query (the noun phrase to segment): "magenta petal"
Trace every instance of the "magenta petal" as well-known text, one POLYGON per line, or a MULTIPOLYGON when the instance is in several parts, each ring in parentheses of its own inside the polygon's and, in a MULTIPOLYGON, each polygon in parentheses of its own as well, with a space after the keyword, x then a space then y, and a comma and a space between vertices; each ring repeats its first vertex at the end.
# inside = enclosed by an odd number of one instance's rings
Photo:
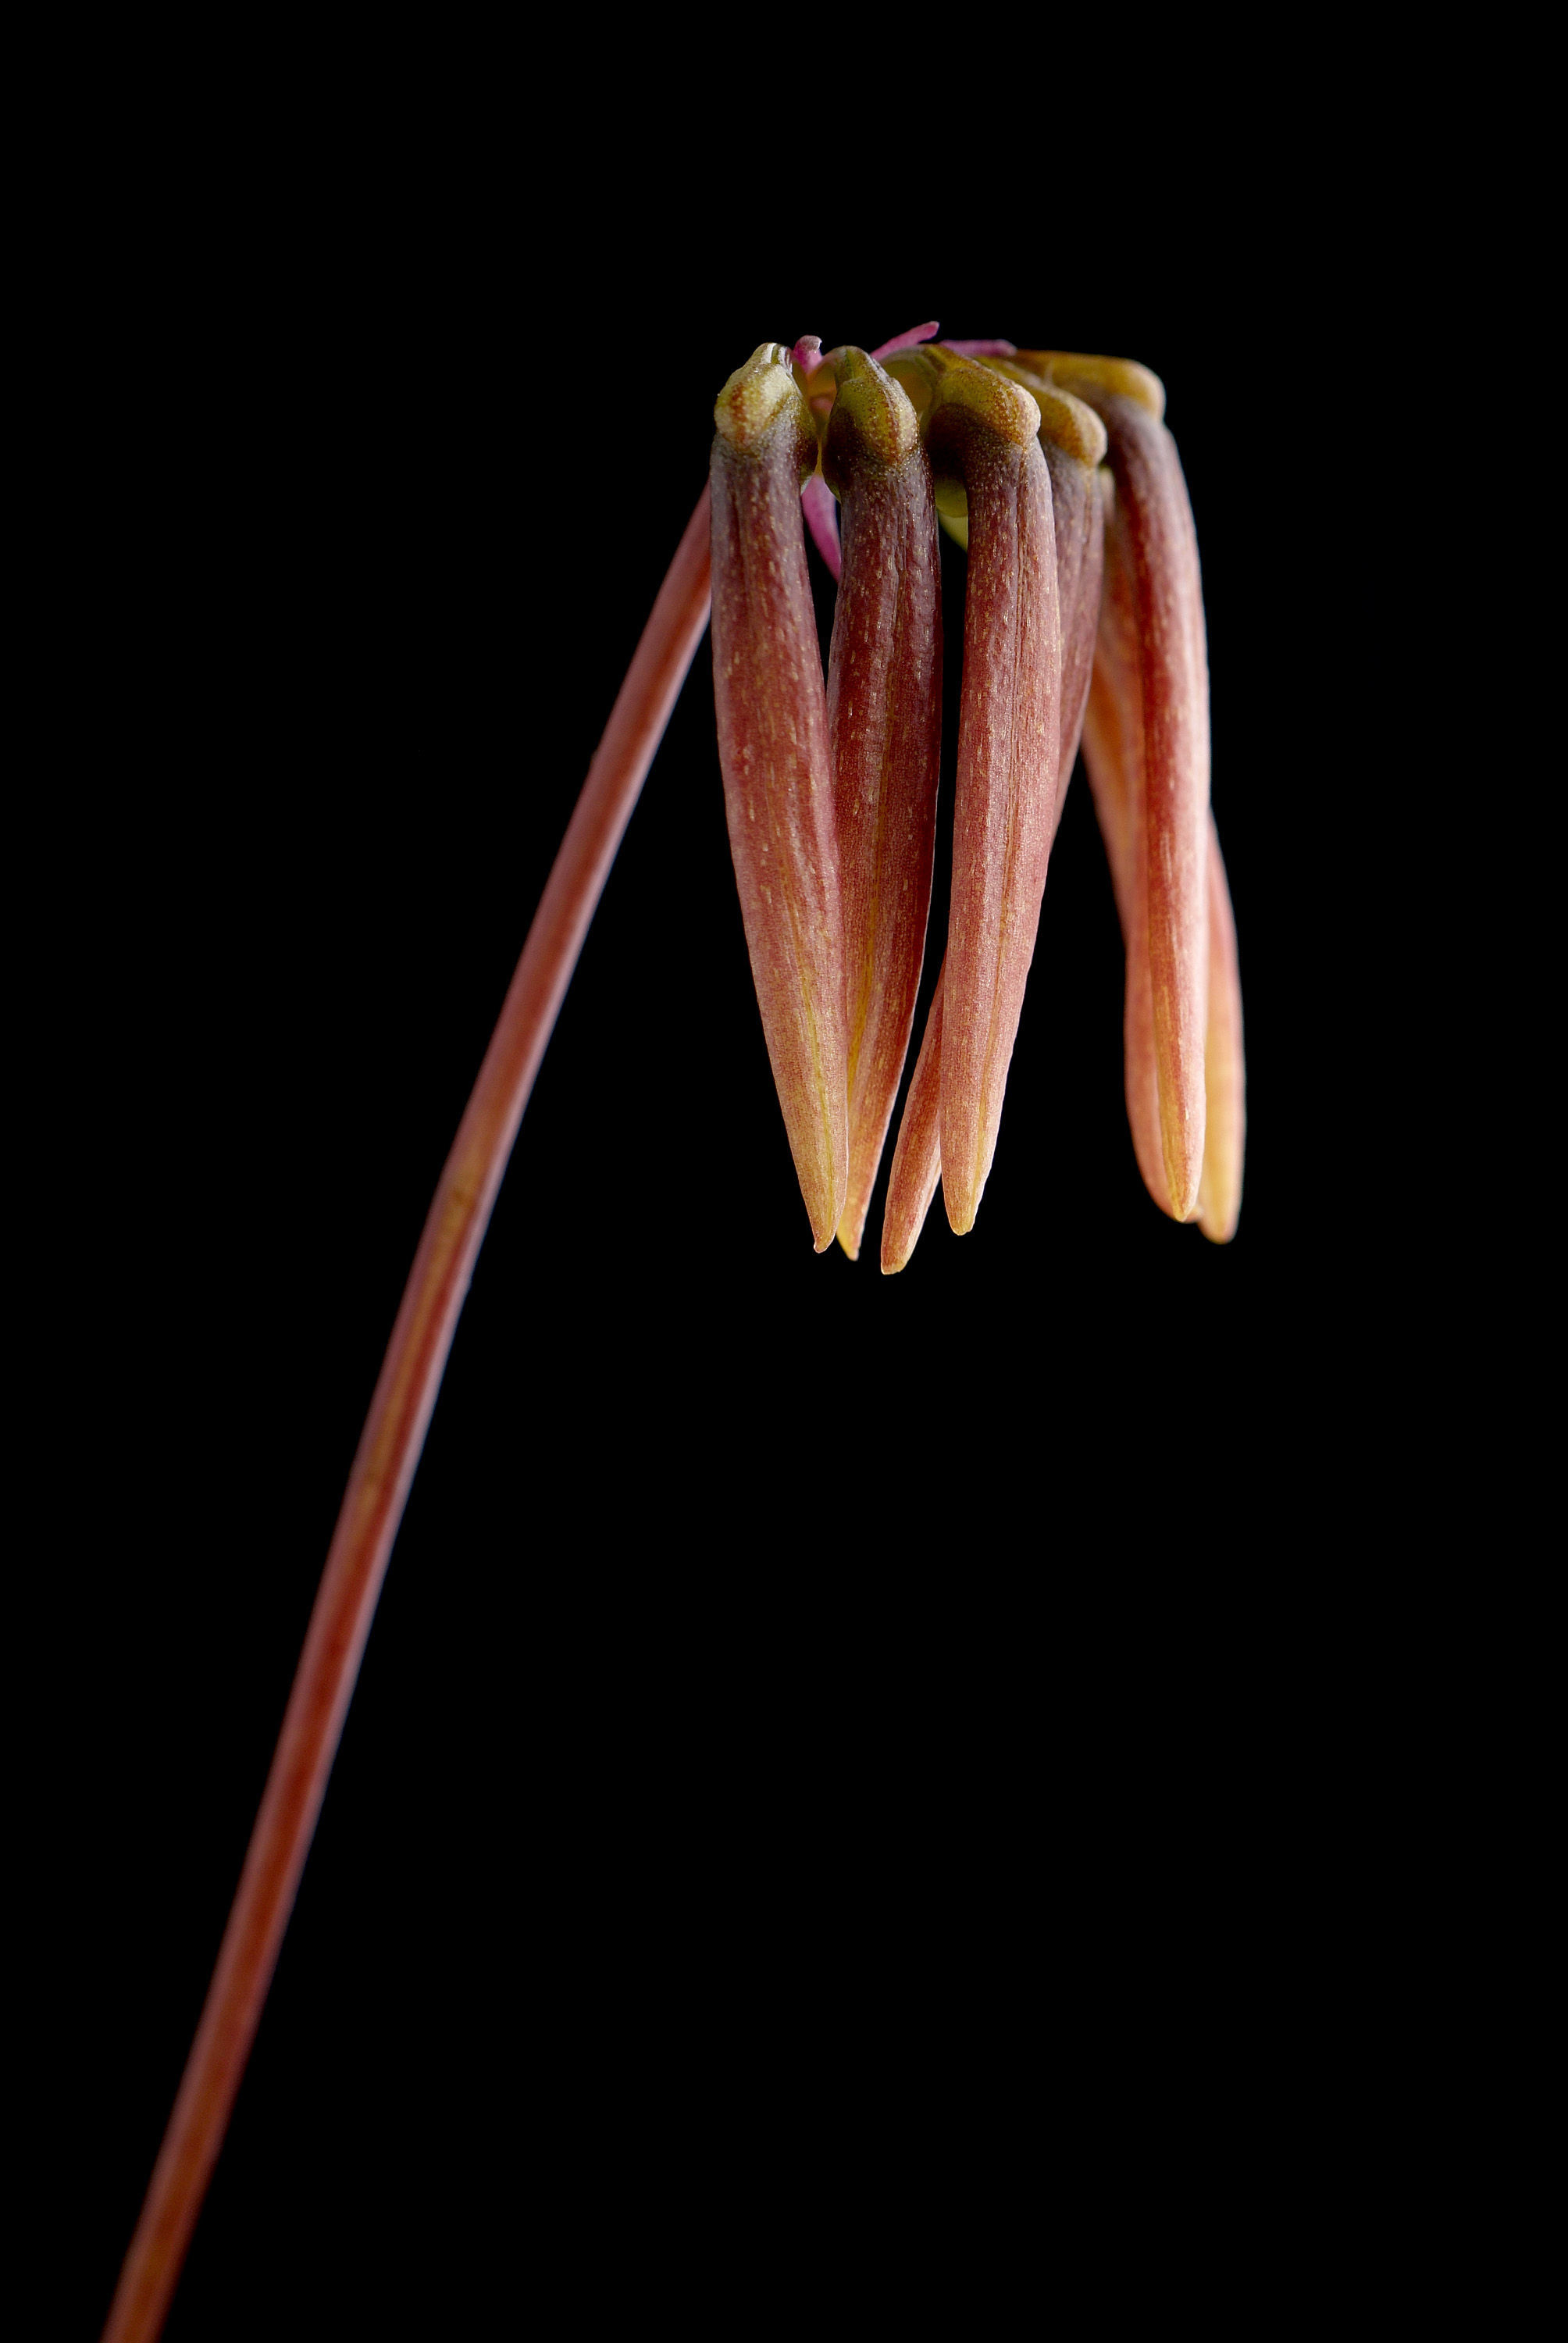
POLYGON ((841 578, 841 552, 838 515, 834 498, 819 473, 809 477, 802 492, 802 512, 814 545, 836 581, 841 578))
POLYGON ((879 359, 931 340, 936 337, 940 329, 938 321, 932 320, 893 337, 869 353, 871 357, 879 359))

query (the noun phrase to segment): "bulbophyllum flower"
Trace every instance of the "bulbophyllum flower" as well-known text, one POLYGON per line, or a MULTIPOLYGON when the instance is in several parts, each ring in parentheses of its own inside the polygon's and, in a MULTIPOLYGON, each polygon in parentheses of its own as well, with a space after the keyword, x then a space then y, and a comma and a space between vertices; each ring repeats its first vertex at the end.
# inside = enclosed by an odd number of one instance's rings
POLYGON ((940 1181, 952 1229, 972 1228, 992 1161, 1055 833, 1081 737, 1127 949, 1125 1061, 1128 1111, 1140 1172, 1160 1208, 1223 1242, 1235 1232, 1241 1194, 1245 1090, 1234 926, 1210 802, 1207 659, 1196 535, 1161 383, 1136 363, 992 343, 936 344, 925 329, 874 352, 765 344, 720 393, 713 469, 714 650, 721 763, 747 935, 777 1086, 819 1251, 833 1227, 855 1256, 907 1051, 931 885, 942 668, 934 518, 968 551, 951 890, 946 951, 895 1148, 881 1247, 884 1272, 906 1265, 940 1181), (816 656, 803 548, 807 527, 839 583, 826 684, 816 656), (825 705, 830 781, 820 762, 825 705))

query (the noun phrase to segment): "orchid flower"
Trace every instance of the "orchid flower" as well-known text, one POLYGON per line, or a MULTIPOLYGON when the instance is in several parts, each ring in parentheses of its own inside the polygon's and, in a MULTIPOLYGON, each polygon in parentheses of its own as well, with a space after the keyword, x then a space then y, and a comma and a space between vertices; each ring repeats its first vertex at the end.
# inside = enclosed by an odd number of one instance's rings
POLYGON ((878 353, 763 345, 720 395, 715 450, 715 675, 732 850, 774 1075, 819 1251, 834 1230, 855 1257, 910 1036, 930 894, 941 653, 934 572, 936 517, 969 552, 949 945, 895 1151, 881 1250, 885 1272, 906 1265, 940 1179, 953 1230, 972 1228, 992 1160, 1055 831, 1081 735, 1127 950, 1127 1106, 1141 1174, 1160 1208, 1224 1242, 1237 1225, 1243 1123, 1240 1004, 1229 894, 1208 805, 1207 669, 1195 531, 1158 380, 1131 362, 908 338, 878 353), (802 535, 792 508, 799 477, 809 531, 840 583, 826 689, 815 661, 802 535), (842 551, 832 523, 835 497, 846 514, 842 551))
POLYGON ((1196 534, 1160 382, 1135 363, 986 342, 938 342, 934 322, 878 347, 762 343, 719 391, 711 468, 588 772, 430 1210, 347 1490, 249 1852, 196 2040, 105 2334, 108 2343, 149 2343, 161 2328, 258 2021, 460 1309, 530 1088, 618 844, 711 609, 717 725, 729 841, 763 1035, 815 1247, 859 1256, 883 1155, 894 1140, 879 1250, 884 1273, 908 1265, 939 1184, 955 1232, 973 1228, 999 1145, 1006 1087, 1067 789, 1081 741, 1125 941, 1124 1067, 1129 1125, 1141 1177, 1160 1211, 1222 1243, 1238 1226, 1244 1131, 1244 1071, 1235 928, 1209 796, 1208 678, 1196 534), (943 958, 907 1086, 935 871, 943 665, 940 534, 966 552, 950 910, 943 958), (816 634, 807 539, 838 584, 827 672, 816 634))

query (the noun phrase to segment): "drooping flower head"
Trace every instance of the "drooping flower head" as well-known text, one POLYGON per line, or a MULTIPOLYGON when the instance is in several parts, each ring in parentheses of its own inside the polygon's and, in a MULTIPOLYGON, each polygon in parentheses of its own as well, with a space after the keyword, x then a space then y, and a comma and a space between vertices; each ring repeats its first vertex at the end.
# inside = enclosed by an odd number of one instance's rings
POLYGON ((885 1272, 906 1264, 940 1180, 954 1231, 971 1228, 990 1169, 1056 830, 1081 737, 1128 956, 1125 1041, 1128 1112, 1140 1169, 1157 1204, 1221 1242, 1233 1234, 1240 1202, 1244 1084, 1233 922, 1209 803, 1208 670, 1195 529, 1159 381, 1134 363, 987 343, 936 343, 929 326, 874 350, 763 344, 719 394, 712 466, 714 671, 729 837, 766 1040, 816 1242, 857 1253, 911 1036, 931 890, 940 755, 942 658, 938 524, 968 550, 947 949, 896 1142, 880 1251, 885 1272), (839 583, 828 675, 822 675, 804 552, 807 529, 839 583))

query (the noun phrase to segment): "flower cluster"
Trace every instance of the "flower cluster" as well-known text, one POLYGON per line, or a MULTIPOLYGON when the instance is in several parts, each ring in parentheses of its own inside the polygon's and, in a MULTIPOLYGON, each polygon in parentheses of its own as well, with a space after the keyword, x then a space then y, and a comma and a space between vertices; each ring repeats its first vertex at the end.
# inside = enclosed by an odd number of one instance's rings
POLYGON ((729 840, 770 1062, 815 1241, 857 1256, 913 1029, 933 874, 943 660, 938 533, 943 528, 968 553, 947 949, 895 1144, 881 1242, 884 1272, 906 1265, 940 1181, 952 1229, 972 1227, 992 1161, 1055 831, 1081 741, 1111 872, 1126 950, 1125 1066, 1129 1120, 1142 1178, 1161 1210, 1222 1242, 1235 1232, 1241 1194, 1244 1081, 1234 925, 1210 803, 1207 659, 1196 536, 1161 382, 1136 363, 990 343, 935 343, 930 326, 876 350, 763 344, 719 393, 711 468, 713 666, 729 840), (839 581, 827 678, 823 679, 806 563, 803 521, 839 581))

